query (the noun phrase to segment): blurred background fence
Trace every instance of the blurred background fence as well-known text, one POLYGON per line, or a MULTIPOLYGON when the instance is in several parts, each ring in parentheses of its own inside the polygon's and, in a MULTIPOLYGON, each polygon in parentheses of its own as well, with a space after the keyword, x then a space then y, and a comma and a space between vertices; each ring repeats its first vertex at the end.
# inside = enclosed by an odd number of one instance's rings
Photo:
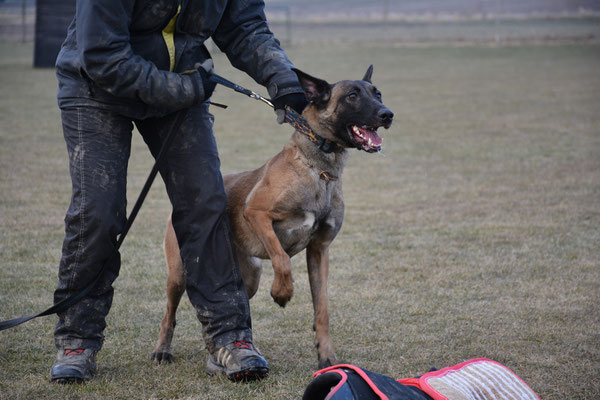
MULTIPOLYGON (((340 43, 384 43, 388 44, 486 42, 492 43, 546 41, 593 42, 600 41, 600 0, 266 0, 266 11, 272 29, 286 46, 329 42, 340 43)), ((29 42, 38 39, 36 45, 52 54, 58 51, 49 49, 60 45, 61 38, 55 38, 57 32, 66 32, 67 22, 74 11, 75 0, 0 0, 0 40, 29 42), (42 30, 39 26, 43 18, 45 26, 42 30), (45 33, 51 31, 51 38, 45 33), (38 23, 36 28, 36 10, 38 23)))
POLYGON ((282 41, 292 44, 320 42, 382 42, 391 43, 464 42, 564 41, 595 41, 600 39, 600 0, 326 0, 267 0, 267 12, 271 27, 282 41))
POLYGON ((30 41, 34 40, 35 18, 35 0, 0 0, 0 40, 9 40, 30 41))

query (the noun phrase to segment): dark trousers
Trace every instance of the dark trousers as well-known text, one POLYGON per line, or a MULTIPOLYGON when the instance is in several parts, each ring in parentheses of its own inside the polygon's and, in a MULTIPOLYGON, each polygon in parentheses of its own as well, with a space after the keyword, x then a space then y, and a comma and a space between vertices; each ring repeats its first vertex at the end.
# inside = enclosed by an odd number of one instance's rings
MULTIPOLYGON (((113 296, 112 284, 118 275, 120 267, 120 258, 115 251, 117 237, 123 230, 126 220, 126 174, 131 145, 133 122, 137 126, 152 154, 156 157, 173 121, 173 116, 134 121, 113 112, 93 107, 76 107, 62 110, 63 131, 68 150, 73 192, 71 202, 65 218, 65 237, 59 269, 59 280, 55 296, 55 303, 82 289, 95 277, 103 264, 108 264, 97 285, 80 301, 60 314, 55 333, 55 342, 58 348, 83 348, 100 349, 104 338, 105 318, 109 311, 113 296)), ((208 104, 189 109, 160 169, 173 208, 172 219, 184 263, 186 291, 203 326, 203 334, 208 351, 236 340, 251 340, 251 324, 248 300, 233 250, 226 210, 226 195, 224 190, 216 144, 212 129, 213 117, 208 111, 208 104)))

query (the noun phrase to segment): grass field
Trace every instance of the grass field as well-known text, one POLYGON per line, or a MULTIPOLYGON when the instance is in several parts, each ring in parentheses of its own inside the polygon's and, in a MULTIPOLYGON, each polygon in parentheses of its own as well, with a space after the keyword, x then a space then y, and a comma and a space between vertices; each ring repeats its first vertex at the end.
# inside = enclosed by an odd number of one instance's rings
POLYGON ((459 43, 529 43, 554 41, 564 43, 598 42, 600 38, 600 17, 574 18, 491 19, 459 20, 438 21, 425 18, 418 20, 394 20, 384 21, 363 20, 351 14, 346 18, 330 20, 325 16, 323 20, 293 20, 290 26, 279 20, 271 25, 278 38, 297 44, 315 44, 324 41, 338 43, 385 43, 389 44, 400 43, 404 46, 429 44, 433 42, 444 43, 450 42, 459 43))
MULTIPOLYGON (((600 46, 440 47, 331 46, 291 48, 289 55, 302 70, 331 81, 361 77, 370 63, 375 64, 374 80, 396 117, 393 127, 386 132, 382 155, 353 153, 344 175, 346 214, 344 226, 331 248, 330 301, 332 333, 339 360, 396 377, 408 377, 477 357, 489 357, 506 365, 523 378, 544 399, 600 399, 600 111, 600 46)), ((161 246, 163 230, 170 208, 162 183, 156 182, 122 249, 123 261, 96 379, 84 386, 61 387, 47 383, 55 352, 52 335, 56 317, 41 318, 0 334, 0 399, 122 399, 126 398, 299 399, 317 365, 312 342, 312 309, 303 255, 294 258, 295 296, 283 311, 270 299, 269 290, 273 275, 267 263, 258 295, 251 301, 255 340, 271 364, 272 374, 266 381, 242 385, 204 375, 205 354, 194 312, 186 300, 181 306, 174 342, 175 363, 157 366, 149 361, 165 304, 165 270, 161 246)), ((56 82, 53 71, 31 69, 32 46, 0 43, 0 320, 40 311, 51 304, 63 233, 63 219, 70 195, 67 158, 55 98, 56 82)), ((270 109, 220 87, 213 99, 230 105, 229 110, 213 109, 224 172, 255 168, 282 148, 291 132, 289 127, 276 125, 270 109)), ((128 194, 132 205, 153 163, 140 138, 135 136, 130 164, 128 194)), ((215 56, 218 73, 261 91, 250 79, 233 70, 223 56, 215 56)))

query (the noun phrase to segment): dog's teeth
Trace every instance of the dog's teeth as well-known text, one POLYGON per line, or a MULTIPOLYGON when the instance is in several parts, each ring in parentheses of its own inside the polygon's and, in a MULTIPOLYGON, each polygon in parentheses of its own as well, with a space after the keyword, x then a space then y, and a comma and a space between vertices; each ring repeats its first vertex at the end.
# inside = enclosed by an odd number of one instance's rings
POLYGON ((359 128, 357 126, 353 126, 352 129, 355 135, 363 139, 364 139, 364 137, 361 132, 359 128))

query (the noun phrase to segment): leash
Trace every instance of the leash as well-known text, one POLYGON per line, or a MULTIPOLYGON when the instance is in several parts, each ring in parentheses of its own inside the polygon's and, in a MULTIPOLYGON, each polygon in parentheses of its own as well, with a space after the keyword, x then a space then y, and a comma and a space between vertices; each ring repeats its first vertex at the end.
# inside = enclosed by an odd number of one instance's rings
MULTIPOLYGON (((300 133, 306 136, 312 142, 317 145, 319 149, 327 153, 339 151, 339 146, 334 142, 317 135, 311 128, 305 118, 290 107, 286 105, 285 110, 285 121, 295 128, 300 133)), ((272 108, 275 108, 273 103, 259 94, 252 91, 230 81, 216 74, 212 73, 207 78, 216 83, 227 87, 235 91, 246 95, 251 98, 262 102, 268 105, 272 108)))
POLYGON ((177 113, 166 138, 160 150, 153 167, 145 183, 127 220, 123 231, 119 236, 114 251, 101 267, 96 275, 90 283, 77 293, 55 304, 51 307, 37 314, 12 319, 0 322, 0 331, 14 327, 33 319, 43 316, 54 314, 65 310, 78 301, 95 286, 104 272, 108 264, 118 253, 118 251, 135 219, 146 197, 157 174, 160 166, 172 142, 184 119, 187 114, 187 110, 182 110, 177 113))
POLYGON ((216 83, 227 87, 235 91, 246 95, 252 98, 263 102, 268 105, 272 108, 274 108, 273 103, 269 100, 258 94, 252 91, 234 83, 218 75, 213 73, 209 73, 208 78, 212 81, 216 83))

